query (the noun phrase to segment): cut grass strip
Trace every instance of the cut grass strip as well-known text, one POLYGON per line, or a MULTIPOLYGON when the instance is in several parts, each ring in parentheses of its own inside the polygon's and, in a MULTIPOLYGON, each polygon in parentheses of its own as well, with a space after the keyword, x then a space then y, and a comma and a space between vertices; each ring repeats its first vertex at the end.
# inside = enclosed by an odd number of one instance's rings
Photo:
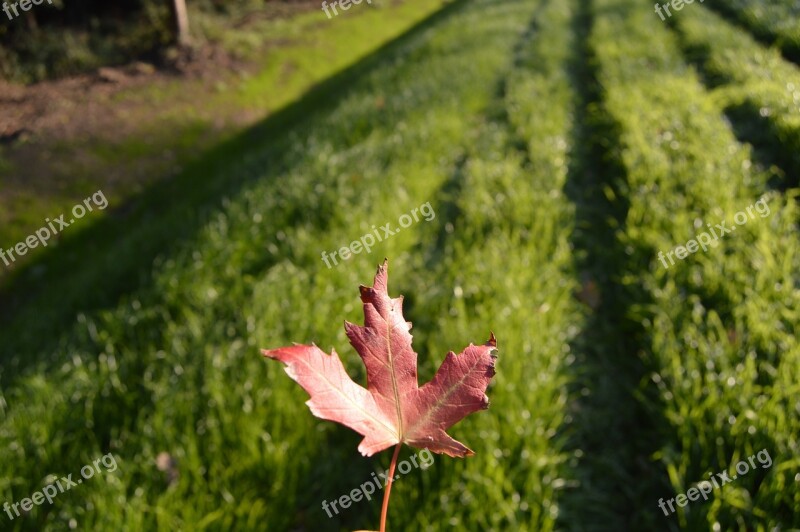
MULTIPOLYGON (((437 210, 448 215, 438 225, 426 227, 431 245, 422 245, 426 259, 418 266, 423 278, 420 288, 428 295, 414 299, 411 306, 425 317, 415 321, 415 330, 430 353, 440 353, 455 343, 494 331, 499 340, 498 376, 489 393, 492 402, 489 412, 473 417, 454 429, 466 438, 477 436, 476 456, 466 461, 443 461, 435 466, 441 473, 432 497, 404 505, 394 523, 400 529, 443 529, 436 512, 449 516, 447 526, 481 530, 556 530, 562 518, 575 525, 574 516, 564 515, 562 504, 565 490, 575 484, 569 470, 576 456, 567 451, 563 427, 568 423, 569 383, 575 358, 569 345, 581 327, 584 313, 573 296, 577 286, 569 238, 573 227, 574 209, 563 192, 568 170, 566 165, 575 96, 567 72, 569 52, 575 40, 569 24, 574 2, 542 2, 523 39, 519 40, 508 74, 498 82, 498 97, 486 112, 486 120, 476 125, 476 139, 468 145, 450 180, 440 191, 437 210)), ((428 376, 434 368, 428 365, 425 369, 428 376)))
POLYGON ((590 39, 597 17, 589 2, 582 1, 573 21, 574 32, 580 37, 571 57, 573 85, 580 88, 573 136, 567 192, 576 207, 576 226, 571 238, 581 282, 580 300, 590 309, 590 317, 572 347, 577 356, 575 398, 571 406, 573 439, 570 443, 581 454, 575 470, 580 486, 567 497, 564 519, 572 517, 578 524, 567 528, 584 529, 653 529, 653 520, 645 513, 630 510, 643 507, 665 481, 648 458, 658 448, 660 421, 657 407, 646 408, 646 401, 659 402, 652 392, 647 401, 643 398, 640 383, 649 370, 649 360, 641 357, 644 327, 629 317, 632 305, 640 304, 644 295, 625 279, 637 275, 641 265, 629 260, 621 235, 628 210, 627 179, 618 154, 620 127, 605 109, 605 94, 597 78, 599 62, 590 39))

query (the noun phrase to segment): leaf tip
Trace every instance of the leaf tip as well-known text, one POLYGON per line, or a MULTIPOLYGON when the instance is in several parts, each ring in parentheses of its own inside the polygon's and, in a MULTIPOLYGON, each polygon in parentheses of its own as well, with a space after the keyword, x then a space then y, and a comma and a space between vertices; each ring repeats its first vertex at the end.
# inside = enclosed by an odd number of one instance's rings
POLYGON ((384 259, 383 263, 378 265, 376 273, 376 281, 378 279, 377 278, 383 276, 383 277, 387 276, 388 272, 388 258, 384 258, 384 259))

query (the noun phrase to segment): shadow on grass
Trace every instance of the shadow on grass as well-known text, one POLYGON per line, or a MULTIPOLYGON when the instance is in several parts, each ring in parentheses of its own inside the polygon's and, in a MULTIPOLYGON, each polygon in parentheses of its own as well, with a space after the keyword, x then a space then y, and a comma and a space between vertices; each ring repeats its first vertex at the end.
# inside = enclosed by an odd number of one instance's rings
POLYGON ((581 298, 592 310, 583 329, 572 345, 577 361, 569 370, 574 372, 571 410, 573 421, 566 428, 569 451, 582 453, 574 473, 580 485, 562 495, 561 521, 566 528, 585 530, 659 530, 667 525, 655 504, 669 482, 650 457, 659 447, 664 426, 659 400, 654 390, 645 384, 654 368, 646 355, 645 330, 634 314, 634 307, 649 304, 650 300, 641 288, 623 281, 624 277, 649 263, 642 249, 629 253, 619 236, 623 232, 629 207, 626 172, 619 158, 621 128, 604 110, 604 94, 597 78, 595 54, 588 40, 595 20, 590 0, 582 0, 572 25, 578 42, 571 69, 575 87, 579 90, 571 163, 565 192, 576 207, 576 226, 572 236, 577 270, 581 273, 583 292, 581 298))

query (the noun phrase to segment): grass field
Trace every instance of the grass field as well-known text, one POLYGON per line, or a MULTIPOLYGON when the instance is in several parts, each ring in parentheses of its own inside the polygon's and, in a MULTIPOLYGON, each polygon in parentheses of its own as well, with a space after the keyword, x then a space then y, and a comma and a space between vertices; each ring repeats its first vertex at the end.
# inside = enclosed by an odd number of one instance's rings
POLYGON ((437 455, 431 468, 413 471, 394 484, 388 530, 800 530, 800 252, 797 151, 800 146, 800 68, 746 16, 763 2, 737 0, 718 13, 695 1, 664 22, 640 0, 457 0, 357 64, 328 80, 259 125, 200 157, 177 178, 154 186, 138 198, 125 218, 99 218, 32 265, 7 293, 0 315, 0 502, 16 502, 109 453, 118 465, 18 518, 0 514, 2 530, 375 530, 381 503, 361 502, 329 519, 321 505, 354 489, 388 465, 389 453, 366 459, 355 450, 361 437, 348 429, 314 418, 304 403, 308 397, 276 363, 263 361, 259 348, 312 342, 340 353, 351 376, 363 383, 364 369, 345 337, 342 321, 363 322, 358 284, 370 284, 377 264, 390 258, 390 295, 403 295, 420 361, 420 381, 428 381, 446 353, 497 335, 499 353, 490 406, 449 431, 477 453, 464 461, 437 455), (320 257, 429 201, 436 215, 329 269, 320 257), (658 500, 675 499, 715 473, 730 472, 761 450, 771 458, 703 498, 665 515, 658 500), (733 229, 708 248, 669 263, 658 258, 723 222, 733 229), (740 223, 736 215, 760 201, 769 208, 740 223))

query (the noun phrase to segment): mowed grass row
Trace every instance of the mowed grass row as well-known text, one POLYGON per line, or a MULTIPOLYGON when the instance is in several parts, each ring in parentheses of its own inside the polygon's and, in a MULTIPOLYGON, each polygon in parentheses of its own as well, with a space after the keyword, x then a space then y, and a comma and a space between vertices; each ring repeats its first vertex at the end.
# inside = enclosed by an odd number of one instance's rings
MULTIPOLYGON (((448 17, 404 40, 380 65, 355 82, 333 108, 311 114, 303 124, 288 129, 282 140, 264 139, 262 149, 221 172, 252 176, 247 184, 228 197, 193 238, 158 259, 147 284, 111 309, 76 316, 75 324, 59 336, 52 351, 31 353, 39 362, 8 377, 0 399, 0 498, 16 502, 44 486, 50 475, 65 476, 109 451, 117 457, 120 471, 87 482, 23 518, 3 524, 12 530, 65 529, 71 521, 86 529, 255 529, 267 525, 271 531, 299 528, 330 530, 375 527, 378 504, 364 504, 329 520, 320 504, 350 491, 389 458, 362 459, 356 451, 358 436, 346 429, 314 419, 305 406, 306 394, 285 375, 279 364, 262 361, 258 348, 313 341, 327 350, 334 346, 342 353, 353 376, 363 380, 363 367, 346 343, 341 320, 362 321, 357 285, 370 283, 374 267, 385 256, 392 258, 392 291, 423 300, 411 251, 438 221, 416 223, 372 250, 328 270, 321 259, 322 251, 333 251, 388 222, 434 198, 457 164, 512 57, 512 50, 538 3, 525 1, 493 2, 478 0, 452 6, 448 17), (156 468, 156 457, 164 451, 175 460, 173 481, 156 468)), ((491 324, 486 322, 452 345, 446 348, 461 348, 467 340, 484 341, 491 324)), ((435 527, 444 527, 448 518, 437 509, 426 516, 435 527)), ((413 501, 436 496, 421 488, 405 494, 413 501)), ((463 437, 477 448, 481 438, 463 437)), ((435 470, 417 474, 435 480, 435 470)), ((441 484, 455 482, 443 471, 441 484)), ((396 502, 406 499, 398 488, 396 502)))
POLYGON ((661 450, 655 455, 669 475, 673 492, 662 494, 671 499, 716 472, 731 471, 737 462, 765 448, 774 461, 770 469, 759 468, 714 492, 709 502, 694 502, 678 510, 676 517, 664 517, 656 502, 640 511, 657 513, 674 528, 728 530, 761 530, 797 526, 800 489, 797 476, 800 424, 798 375, 800 348, 793 332, 799 318, 796 273, 800 267, 800 243, 797 236, 798 211, 794 195, 765 195, 770 214, 755 216, 706 252, 699 251, 665 268, 658 257, 721 221, 733 226, 734 214, 753 204, 766 190, 766 176, 754 170, 749 149, 737 142, 716 101, 706 92, 694 71, 681 61, 677 39, 650 12, 634 0, 596 0, 597 21, 591 41, 599 62, 607 112, 621 125, 621 143, 616 153, 626 174, 629 206, 623 237, 629 253, 643 265, 638 282, 653 301, 635 311, 648 330, 648 354, 657 365, 649 384, 659 390, 668 430, 661 450))
POLYGON ((783 59, 777 51, 765 48, 748 35, 706 8, 688 10, 672 20, 691 58, 698 62, 710 85, 717 88, 716 94, 730 114, 750 127, 746 134, 747 140, 768 151, 770 157, 784 173, 779 185, 797 187, 800 182, 800 68, 783 59))
POLYGON ((569 384, 576 370, 570 344, 583 323, 583 312, 574 296, 577 286, 570 240, 575 212, 564 192, 574 96, 564 63, 573 43, 570 20, 574 2, 543 2, 524 37, 518 43, 508 74, 498 81, 498 96, 476 128, 475 140, 465 147, 463 160, 439 195, 444 227, 426 226, 418 261, 418 283, 413 307, 423 319, 414 318, 416 339, 428 339, 422 345, 427 380, 447 349, 463 347, 464 338, 483 342, 490 327, 498 338, 498 374, 489 391, 491 407, 451 429, 454 435, 473 447, 477 455, 464 461, 440 459, 432 469, 420 474, 428 495, 419 501, 409 495, 414 488, 402 483, 395 488, 390 524, 395 530, 438 530, 442 529, 539 531, 558 529, 560 520, 580 527, 561 507, 565 490, 575 484, 571 474, 578 455, 567 452, 562 427, 568 422, 569 384))

